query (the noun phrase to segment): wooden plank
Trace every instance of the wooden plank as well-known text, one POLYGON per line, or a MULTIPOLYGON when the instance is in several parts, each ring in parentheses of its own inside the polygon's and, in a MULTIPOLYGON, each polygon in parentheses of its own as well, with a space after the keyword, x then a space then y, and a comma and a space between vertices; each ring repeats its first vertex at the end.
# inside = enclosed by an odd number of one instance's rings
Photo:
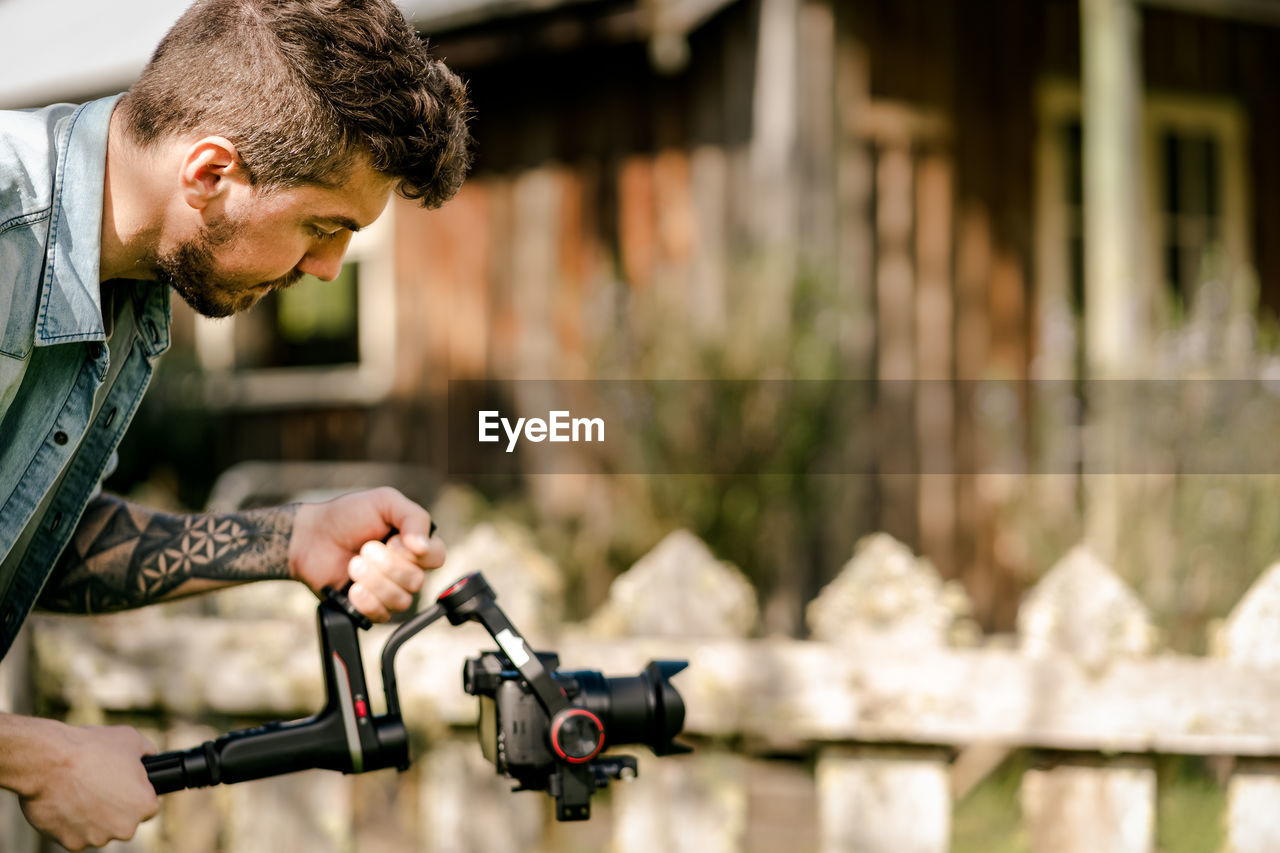
POLYGON ((920 550, 931 558, 945 577, 956 575, 955 432, 954 361, 954 306, 950 258, 952 243, 952 167, 950 158, 940 153, 923 156, 917 166, 915 251, 917 262, 916 327, 916 357, 919 381, 916 399, 916 435, 921 475, 917 519, 920 535, 920 550))
POLYGON ((992 230, 990 216, 984 204, 969 201, 959 209, 957 226, 955 314, 957 398, 956 444, 957 470, 965 472, 957 476, 957 556, 959 571, 974 602, 977 618, 985 625, 998 624, 995 618, 1000 606, 1000 591, 992 570, 992 541, 990 500, 980 487, 978 471, 984 449, 977 423, 976 381, 985 378, 989 329, 987 297, 992 265, 992 230))
POLYGON ((404 370, 397 371, 398 387, 408 394, 420 394, 424 387, 438 387, 441 378, 477 378, 485 376, 488 352, 491 213, 488 204, 488 185, 484 180, 466 183, 449 205, 434 211, 423 211, 406 202, 397 202, 398 252, 402 252, 400 275, 406 283, 398 293, 398 340, 402 341, 404 370), (425 275, 423 286, 410 283, 425 275))
POLYGON ((727 332, 729 295, 728 278, 728 200, 729 166, 724 150, 716 146, 704 145, 694 149, 690 159, 690 187, 692 195, 694 239, 691 266, 691 284, 688 295, 690 324, 700 343, 720 341, 727 332))
POLYGON ((835 83, 838 108, 839 147, 836 173, 838 232, 837 298, 833 305, 838 321, 838 343, 844 375, 856 379, 870 378, 874 371, 876 339, 874 308, 875 286, 872 259, 875 253, 873 225, 874 171, 869 146, 857 131, 859 117, 870 105, 870 75, 866 48, 849 33, 848 9, 838 8, 837 66, 835 83))
POLYGON ((645 291, 652 285, 657 247, 655 196, 652 159, 639 155, 626 158, 618 172, 618 236, 621 265, 628 284, 635 290, 645 291))
POLYGON ((516 221, 512 180, 495 178, 487 179, 491 237, 490 268, 494 271, 491 280, 490 326, 488 354, 488 377, 514 377, 518 361, 516 348, 523 326, 523 319, 516 310, 514 292, 520 280, 514 249, 516 221))
POLYGON ((799 39, 804 48, 799 55, 798 133, 796 170, 799 182, 798 235, 803 274, 817 276, 825 289, 834 275, 836 262, 837 190, 833 177, 837 172, 836 88, 837 46, 835 27, 835 13, 828 1, 802 0, 799 18, 799 39))
POLYGON ((914 381, 918 376, 915 356, 916 306, 916 285, 911 240, 915 211, 914 162, 909 148, 904 143, 880 148, 876 170, 876 301, 878 328, 878 374, 883 412, 880 428, 880 469, 878 481, 881 497, 879 528, 899 539, 913 543, 917 541, 917 464, 914 430, 914 381))
MULTIPOLYGON (((874 642, 863 647, 778 639, 757 640, 601 639, 567 629, 555 646, 566 668, 598 668, 609 674, 637 673, 650 659, 688 659, 691 667, 674 681, 686 699, 688 732, 709 736, 745 735, 764 740, 888 742, 962 746, 976 741, 1064 750, 1280 757, 1280 670, 1184 656, 1116 660, 1100 670, 1089 669, 1071 656, 1051 652, 1035 658, 1009 650, 895 649, 874 642)), ((40 685, 41 697, 61 703, 92 702, 108 711, 164 711, 187 715, 217 713, 271 717, 312 713, 322 701, 318 657, 308 624, 273 620, 234 622, 190 617, 121 623, 120 617, 88 621, 46 616, 34 617, 37 664, 46 674, 40 685)), ((458 726, 475 720, 475 700, 461 692, 459 673, 464 660, 492 643, 480 630, 441 629, 404 647, 398 665, 406 719, 425 723, 431 714, 458 726)), ((379 626, 365 637, 366 669, 376 681, 376 656, 389 630, 379 626)))
POLYGON ((566 170, 559 174, 562 185, 558 239, 557 276, 553 314, 558 363, 554 375, 560 379, 585 379, 589 378, 591 354, 584 317, 588 290, 596 261, 598 242, 592 227, 595 218, 589 210, 589 199, 594 198, 595 171, 590 169, 566 170))
POLYGON ((514 278, 511 293, 513 309, 521 319, 521 332, 516 343, 516 363, 511 378, 541 379, 556 375, 557 351, 552 313, 558 283, 561 215, 560 211, 564 188, 560 168, 544 167, 521 172, 513 181, 513 236, 512 245, 514 278))
POLYGON ((1140 0, 1141 4, 1155 8, 1163 8, 1191 14, 1225 18, 1260 25, 1280 25, 1280 5, 1271 0, 1140 0))

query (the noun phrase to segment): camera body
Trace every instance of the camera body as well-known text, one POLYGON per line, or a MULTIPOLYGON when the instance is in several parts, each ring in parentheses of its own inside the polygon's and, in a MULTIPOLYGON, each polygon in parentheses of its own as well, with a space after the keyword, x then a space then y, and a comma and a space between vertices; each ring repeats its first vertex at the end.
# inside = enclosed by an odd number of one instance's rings
POLYGON ((592 670, 561 671, 557 653, 534 651, 533 656, 559 690, 568 706, 550 714, 535 690, 503 651, 493 650, 468 660, 464 667, 464 691, 481 699, 478 732, 483 755, 502 773, 517 781, 516 790, 546 790, 556 799, 558 820, 581 820, 589 817, 589 795, 614 779, 635 777, 638 769, 634 756, 600 756, 604 747, 644 743, 658 755, 688 752, 689 747, 673 742, 683 725, 685 709, 682 700, 668 679, 687 666, 684 661, 653 661, 639 676, 608 678, 592 670))

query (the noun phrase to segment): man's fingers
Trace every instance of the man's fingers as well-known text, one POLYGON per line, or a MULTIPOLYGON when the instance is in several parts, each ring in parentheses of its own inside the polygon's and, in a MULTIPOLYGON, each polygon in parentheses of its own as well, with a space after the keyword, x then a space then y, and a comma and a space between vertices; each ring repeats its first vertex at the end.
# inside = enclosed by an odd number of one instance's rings
POLYGON ((437 535, 433 535, 427 542, 427 546, 424 550, 413 552, 408 549, 403 542, 402 537, 398 536, 389 541, 387 545, 394 549, 398 546, 399 551, 412 561, 421 569, 433 570, 445 564, 446 548, 444 541, 437 535))
POLYGON ((414 556, 397 543, 398 539, 394 538, 386 544, 373 542, 365 544, 361 549, 359 556, 352 560, 353 569, 359 562, 411 593, 417 593, 422 587, 425 581, 424 567, 419 564, 414 556))
POLYGON ((355 582, 347 592, 348 597, 356 608, 375 623, 387 622, 390 618, 390 613, 377 596, 368 590, 362 582, 355 582))
POLYGON ((427 555, 430 549, 431 516, 425 509, 403 495, 396 489, 385 487, 374 491, 374 498, 383 517, 390 525, 397 529, 405 547, 418 558, 427 555))
POLYGON ((361 554, 350 561, 348 571, 353 580, 361 584, 370 592, 390 611, 406 610, 412 603, 412 597, 423 585, 424 572, 420 567, 401 556, 393 554, 385 545, 377 548, 367 546, 363 548, 361 554))

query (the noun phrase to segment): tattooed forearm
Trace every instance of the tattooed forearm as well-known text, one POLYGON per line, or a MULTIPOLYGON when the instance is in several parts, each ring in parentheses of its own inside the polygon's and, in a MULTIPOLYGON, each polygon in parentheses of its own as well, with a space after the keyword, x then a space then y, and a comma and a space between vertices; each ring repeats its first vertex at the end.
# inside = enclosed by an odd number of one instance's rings
POLYGON ((173 515, 155 512, 106 494, 92 500, 38 602, 45 609, 64 612, 93 613, 133 608, 229 582, 289 577, 287 557, 296 506, 289 506, 225 514, 173 515))

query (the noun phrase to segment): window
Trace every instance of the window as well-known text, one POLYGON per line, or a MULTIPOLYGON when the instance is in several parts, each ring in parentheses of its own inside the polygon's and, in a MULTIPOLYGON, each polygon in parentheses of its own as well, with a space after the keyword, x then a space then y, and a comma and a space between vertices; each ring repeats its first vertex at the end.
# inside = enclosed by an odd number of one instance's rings
POLYGON ((392 204, 382 216, 368 228, 353 235, 342 271, 334 282, 323 282, 309 275, 287 290, 271 293, 247 313, 220 320, 196 318, 196 348, 199 362, 205 373, 206 402, 221 407, 254 408, 376 402, 388 393, 394 373, 395 332, 392 204))
POLYGON ((235 333, 234 363, 237 370, 355 364, 359 362, 359 313, 358 296, 361 263, 357 261, 347 261, 335 281, 325 282, 308 275, 291 288, 268 294, 251 310, 238 318, 235 333))
MULTIPOLYGON (((1143 114, 1143 153, 1145 164, 1147 242, 1144 260, 1156 292, 1167 294, 1167 301, 1184 309, 1201 281, 1234 273, 1251 261, 1248 233, 1248 201, 1244 176, 1246 133, 1242 110, 1229 100, 1147 94, 1143 114)), ((1050 83, 1040 93, 1040 133, 1037 156, 1037 242, 1038 280, 1041 293, 1067 302, 1077 316, 1083 311, 1084 255, 1082 130, 1079 87, 1072 83, 1050 83)))

